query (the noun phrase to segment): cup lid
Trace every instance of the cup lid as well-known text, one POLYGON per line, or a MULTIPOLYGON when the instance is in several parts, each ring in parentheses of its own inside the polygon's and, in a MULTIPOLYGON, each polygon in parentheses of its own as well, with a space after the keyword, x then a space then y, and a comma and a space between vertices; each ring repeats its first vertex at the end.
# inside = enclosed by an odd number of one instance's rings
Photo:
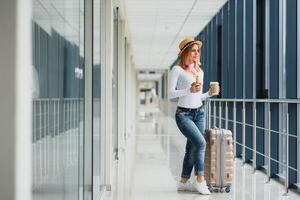
POLYGON ((219 84, 219 82, 210 82, 210 85, 215 84, 219 84))

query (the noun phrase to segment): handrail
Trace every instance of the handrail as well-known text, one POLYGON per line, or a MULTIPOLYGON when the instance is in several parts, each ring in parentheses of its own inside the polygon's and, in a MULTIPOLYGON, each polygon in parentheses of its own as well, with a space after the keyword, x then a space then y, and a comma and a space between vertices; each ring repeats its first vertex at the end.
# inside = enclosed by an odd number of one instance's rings
POLYGON ((289 133, 289 104, 300 104, 300 99, 223 99, 211 98, 207 100, 207 105, 208 109, 206 109, 207 115, 206 115, 209 128, 218 126, 219 128, 228 128, 228 122, 233 122, 234 148, 234 154, 236 157, 236 144, 240 145, 242 148, 242 155, 243 163, 245 163, 245 153, 247 149, 252 151, 253 160, 252 165, 255 173, 256 167, 256 154, 262 155, 267 159, 268 163, 267 171, 268 181, 270 181, 271 171, 271 161, 274 161, 280 165, 284 167, 285 173, 285 193, 284 195, 288 193, 289 183, 289 170, 294 170, 299 176, 300 172, 300 169, 296 169, 290 166, 289 165, 289 137, 293 138, 300 139, 297 135, 293 135, 289 133), (271 151, 271 133, 278 133, 278 135, 284 137, 285 143, 284 150, 285 160, 286 161, 282 162, 271 157, 270 153, 271 151), (282 113, 282 117, 285 127, 285 129, 277 131, 271 129, 271 111, 270 104, 279 104, 283 106, 282 113), (268 137, 267 144, 268 142, 268 150, 267 155, 257 151, 256 140, 256 133, 257 129, 263 129, 268 137), (257 108, 257 104, 262 103, 266 104, 266 107, 264 115, 266 118, 265 127, 260 127, 256 124, 257 108), (246 136, 246 126, 253 127, 252 131, 253 135, 253 141, 252 148, 248 147, 245 140, 246 136), (252 124, 246 123, 246 103, 252 103, 252 124), (242 125, 242 143, 236 141, 236 128, 237 124, 242 125), (237 120, 237 103, 242 103, 242 121, 237 120), (232 103, 233 119, 229 119, 228 114, 228 103, 232 103), (225 114, 222 115, 223 110, 225 110, 225 114), (222 108, 225 102, 225 109, 222 108), (224 127, 221 124, 225 122, 224 127), (216 111, 218 106, 218 112, 216 111), (219 123, 216 123, 217 119, 219 123), (213 125, 211 122, 213 119, 213 125))
POLYGON ((84 98, 33 98, 33 102, 44 101, 63 101, 78 100, 84 100, 84 98))
POLYGON ((291 103, 300 104, 300 99, 223 99, 211 98, 207 100, 209 101, 213 101, 230 102, 242 102, 251 103, 255 102, 262 103, 291 103))
POLYGON ((50 177, 59 175, 64 170, 63 166, 59 165, 61 159, 66 160, 67 164, 70 165, 77 161, 78 157, 79 139, 81 122, 82 118, 83 98, 34 98, 32 101, 32 132, 33 178, 33 188, 37 187, 44 180, 50 177), (66 143, 62 146, 59 141, 63 141, 66 143), (60 150, 63 148, 63 151, 60 150))

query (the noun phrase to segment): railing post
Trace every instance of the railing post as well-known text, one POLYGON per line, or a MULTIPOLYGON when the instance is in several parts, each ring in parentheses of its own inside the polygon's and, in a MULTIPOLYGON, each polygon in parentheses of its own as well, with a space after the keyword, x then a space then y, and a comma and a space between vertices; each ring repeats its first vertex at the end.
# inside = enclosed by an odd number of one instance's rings
POLYGON ((236 144, 237 146, 236 141, 236 103, 234 100, 233 107, 233 130, 234 134, 233 132, 234 138, 234 142, 235 140, 234 145, 234 154, 235 158, 237 156, 236 151, 236 144))
POLYGON ((223 128, 222 127, 222 109, 221 111, 222 107, 222 103, 223 102, 219 101, 219 129, 223 128))
POLYGON ((49 115, 50 111, 50 99, 48 99, 46 100, 47 104, 47 138, 48 142, 47 153, 48 165, 47 163, 48 168, 48 172, 49 176, 52 176, 51 171, 52 173, 52 171, 51 164, 52 166, 51 157, 51 153, 52 149, 51 148, 52 142, 52 138, 50 132, 50 113, 49 115))
POLYGON ((73 162, 77 161, 76 160, 76 155, 75 157, 76 153, 75 154, 76 150, 76 142, 75 144, 76 138, 76 99, 74 99, 73 104, 73 130, 74 128, 73 135, 73 152, 74 152, 73 156, 74 154, 73 158, 73 162))
POLYGON ((67 99, 67 130, 68 131, 64 132, 66 139, 67 142, 66 147, 66 160, 68 164, 69 162, 70 156, 67 155, 70 155, 70 138, 71 122, 71 108, 70 99, 67 99))
POLYGON ((283 195, 287 195, 288 194, 289 180, 289 115, 288 108, 288 104, 287 102, 285 111, 286 113, 286 119, 285 117, 286 123, 286 143, 285 148, 286 146, 285 150, 286 164, 285 169, 286 167, 285 174, 285 194, 283 195))
POLYGON ((212 124, 214 124, 213 128, 217 127, 216 126, 216 101, 214 101, 214 123, 212 124))
POLYGON ((268 184, 270 182, 271 174, 271 118, 270 103, 266 104, 269 106, 267 107, 268 113, 268 172, 267 170, 268 182, 267 180, 268 184))
POLYGON ((55 100, 52 102, 53 106, 53 121, 52 125, 53 127, 52 137, 54 141, 54 148, 55 148, 53 152, 53 175, 56 175, 57 169, 56 164, 58 159, 57 158, 57 153, 55 153, 59 150, 57 148, 57 144, 56 127, 56 100, 55 100))
POLYGON ((245 164, 245 158, 246 160, 245 155, 245 149, 246 151, 245 147, 246 143, 245 145, 245 101, 243 101, 242 116, 242 145, 243 143, 242 151, 242 156, 243 164, 245 164))
POLYGON ((42 147, 43 161, 44 168, 43 169, 43 173, 45 180, 47 177, 48 170, 47 155, 48 142, 47 135, 47 127, 46 110, 46 101, 44 100, 42 100, 42 114, 43 120, 42 124, 43 128, 43 143, 42 147))
POLYGON ((254 100, 253 105, 253 164, 252 162, 254 171, 255 173, 256 169, 256 103, 254 100))
POLYGON ((43 170, 42 155, 41 151, 42 147, 42 139, 41 141, 42 137, 42 126, 41 128, 42 120, 42 116, 41 118, 42 114, 41 112, 42 108, 42 104, 40 99, 39 101, 39 138, 38 145, 39 143, 38 147, 39 157, 39 183, 41 183, 43 176, 43 170))
MULTIPOLYGON (((62 123, 63 129, 61 133, 61 135, 60 135, 62 140, 65 141, 65 133, 67 129, 67 123, 66 125, 67 119, 67 110, 66 101, 67 100, 63 99, 63 108, 62 106, 63 118, 62 123)), ((62 151, 63 151, 62 155, 62 159, 65 160, 65 149, 66 145, 65 145, 63 146, 62 147, 62 151)))
POLYGON ((36 140, 37 142, 36 135, 36 123, 37 125, 36 120, 36 102, 38 101, 34 100, 33 101, 33 123, 32 127, 33 135, 32 145, 33 143, 32 150, 33 154, 32 158, 33 168, 33 181, 32 185, 33 183, 33 188, 35 188, 35 184, 37 183, 37 164, 36 160, 37 162, 36 149, 36 140))
POLYGON ((209 99, 207 102, 207 111, 206 109, 207 113, 206 112, 207 116, 207 123, 208 127, 206 128, 210 129, 211 127, 211 102, 209 99))
POLYGON ((225 124, 225 129, 228 129, 228 103, 226 100, 225 107, 225 121, 226 119, 225 124))
MULTIPOLYGON (((58 174, 60 170, 59 160, 60 158, 60 148, 61 148, 59 144, 59 142, 61 138, 59 138, 60 136, 60 121, 64 122, 64 116, 61 121, 60 118, 60 114, 62 111, 64 115, 64 111, 61 107, 60 109, 60 102, 61 100, 57 100, 57 126, 56 124, 57 128, 57 134, 56 132, 57 144, 58 150, 56 151, 57 155, 56 154, 57 161, 56 163, 57 169, 56 173, 58 174)), ((63 102, 64 104, 64 100, 62 100, 62 104, 63 102)), ((55 114, 56 116, 56 113, 55 114)))

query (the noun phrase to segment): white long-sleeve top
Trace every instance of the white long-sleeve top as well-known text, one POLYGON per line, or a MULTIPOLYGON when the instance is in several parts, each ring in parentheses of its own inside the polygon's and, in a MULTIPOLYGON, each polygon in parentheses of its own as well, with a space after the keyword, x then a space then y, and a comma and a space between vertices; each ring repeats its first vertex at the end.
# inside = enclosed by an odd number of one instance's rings
POLYGON ((202 70, 203 69, 200 69, 199 80, 202 84, 201 85, 200 91, 196 93, 192 93, 190 90, 191 84, 196 81, 195 80, 195 76, 187 72, 181 67, 177 65, 175 66, 174 66, 170 72, 169 81, 169 90, 168 95, 169 99, 171 99, 179 97, 178 106, 188 108, 197 108, 201 106, 202 106, 202 101, 209 97, 209 96, 208 92, 204 93, 203 92, 203 80, 204 74, 202 70))

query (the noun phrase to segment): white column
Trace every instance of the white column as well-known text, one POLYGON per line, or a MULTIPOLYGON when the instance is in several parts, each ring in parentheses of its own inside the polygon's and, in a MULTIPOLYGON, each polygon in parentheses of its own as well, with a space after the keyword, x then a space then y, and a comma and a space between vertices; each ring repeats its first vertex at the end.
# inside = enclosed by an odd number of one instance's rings
POLYGON ((31 146, 32 130, 31 123, 32 119, 31 100, 31 74, 32 70, 31 61, 31 7, 31 0, 5 0, 1 1, 0 12, 0 88, 1 98, 0 111, 0 158, 1 162, 0 173, 0 199, 19 200, 31 200, 31 146))
POLYGON ((133 108, 132 117, 133 121, 132 126, 133 134, 136 134, 136 130, 137 114, 139 107, 140 102, 139 95, 139 86, 138 73, 135 67, 135 65, 133 65, 132 72, 131 71, 132 75, 133 84, 132 87, 132 99, 133 105, 132 103, 133 108))
POLYGON ((112 76, 113 54, 113 13, 112 2, 109 0, 101 0, 101 63, 101 71, 102 69, 101 78, 101 95, 102 99, 101 102, 101 183, 105 186, 107 190, 111 190, 112 178, 112 76))
POLYGON ((92 113, 92 88, 93 58, 93 0, 85 0, 85 10, 84 29, 85 27, 84 36, 84 61, 85 69, 84 78, 85 76, 84 83, 85 81, 84 88, 84 156, 83 162, 84 168, 84 199, 89 199, 91 196, 91 191, 88 189, 92 187, 92 175, 93 177, 92 168, 93 170, 92 163, 93 165, 92 158, 92 145, 93 137, 92 139, 93 134, 92 123, 93 118, 92 113))
POLYGON ((125 110, 125 139, 127 139, 129 135, 129 114, 131 110, 130 111, 129 97, 130 93, 129 84, 130 83, 129 70, 130 65, 129 58, 129 52, 127 37, 125 40, 125 75, 125 110))
POLYGON ((124 103, 125 99, 125 87, 124 89, 125 81, 125 66, 124 59, 125 61, 124 54, 124 23, 121 19, 120 13, 118 13, 118 19, 119 17, 118 24, 118 74, 118 82, 117 80, 118 86, 118 136, 118 146, 121 151, 124 149, 124 140, 125 126, 124 121, 125 121, 124 117, 125 109, 124 103))

